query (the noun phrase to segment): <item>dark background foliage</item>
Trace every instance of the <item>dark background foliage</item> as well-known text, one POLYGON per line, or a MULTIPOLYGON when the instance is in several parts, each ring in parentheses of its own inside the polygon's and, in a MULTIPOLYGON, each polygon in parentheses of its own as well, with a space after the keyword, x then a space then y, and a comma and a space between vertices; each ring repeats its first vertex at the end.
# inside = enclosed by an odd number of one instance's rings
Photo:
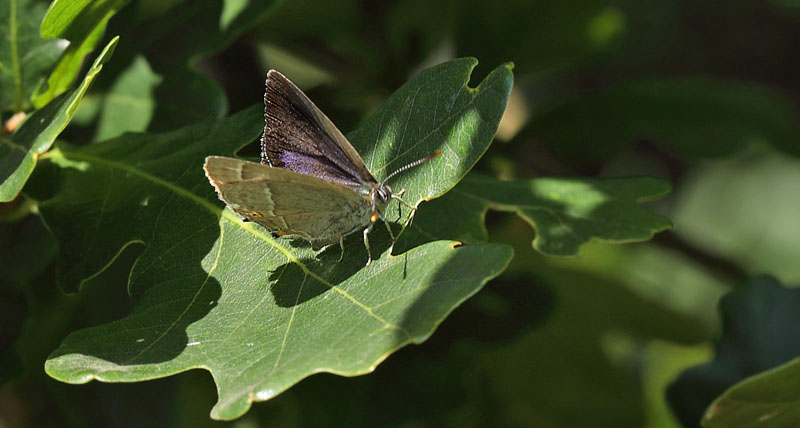
MULTIPOLYGON (((450 315, 426 343, 397 351, 370 375, 348 378, 325 374, 312 376, 270 401, 257 404, 237 422, 217 422, 207 418, 217 392, 208 372, 198 370, 142 383, 67 385, 44 374, 44 361, 70 331, 117 320, 132 311, 127 277, 142 248, 128 246, 106 271, 86 282, 78 294, 65 295, 55 286, 57 245, 24 197, 0 206, 0 425, 9 426, 444 426, 697 426, 710 402, 739 381, 789 361, 800 347, 794 322, 800 312, 792 286, 800 281, 800 197, 800 123, 796 112, 800 88, 800 3, 791 0, 704 2, 686 0, 462 1, 362 1, 210 2, 106 2, 107 28, 71 28, 58 36, 75 42, 96 37, 96 51, 80 62, 82 76, 101 47, 117 34, 121 40, 60 139, 83 145, 118 136, 125 131, 161 132, 224 117, 260 103, 265 70, 275 67, 291 77, 345 132, 359 127, 397 88, 422 69, 453 58, 472 56, 481 61, 470 79, 473 86, 503 62, 514 61, 514 90, 494 143, 475 169, 483 174, 505 178, 652 176, 672 182, 672 194, 648 206, 673 220, 675 228, 646 243, 619 245, 594 242, 582 247, 582 258, 546 257, 530 247, 536 233, 516 214, 490 210, 486 219, 490 241, 512 245, 516 254, 508 269, 450 315)), ((36 97, 26 105, 12 105, 6 80, 0 80, 3 120, 13 112, 37 109, 36 97)), ((39 26, 48 2, 26 2, 30 25, 39 26)), ((53 66, 57 45, 31 43, 44 51, 42 69, 53 66)), ((738 404, 773 400, 768 383, 738 404)), ((783 381, 796 386, 800 379, 786 375, 783 381)), ((33 92, 34 82, 23 82, 24 91, 33 92)), ((255 146, 240 154, 257 155, 255 146)))

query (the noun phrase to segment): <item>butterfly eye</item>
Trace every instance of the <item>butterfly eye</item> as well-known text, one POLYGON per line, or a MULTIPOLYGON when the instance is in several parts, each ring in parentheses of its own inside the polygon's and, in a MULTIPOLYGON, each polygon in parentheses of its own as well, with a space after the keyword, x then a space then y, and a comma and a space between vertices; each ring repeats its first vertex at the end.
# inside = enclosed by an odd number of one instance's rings
POLYGON ((380 186, 375 190, 375 194, 374 198, 377 203, 381 204, 387 202, 391 197, 391 190, 386 186, 380 186))

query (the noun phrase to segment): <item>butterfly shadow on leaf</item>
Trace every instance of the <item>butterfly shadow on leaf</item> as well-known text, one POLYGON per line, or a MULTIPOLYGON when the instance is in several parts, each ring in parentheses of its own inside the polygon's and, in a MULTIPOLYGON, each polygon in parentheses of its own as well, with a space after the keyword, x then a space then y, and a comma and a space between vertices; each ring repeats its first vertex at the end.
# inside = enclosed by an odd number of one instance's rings
MULTIPOLYGON (((327 282, 325 284, 305 273, 298 263, 288 261, 271 272, 269 276, 270 291, 273 295, 277 305, 281 307, 292 307, 313 299, 331 290, 331 285, 336 286, 346 281, 363 269, 371 269, 365 265, 367 255, 363 242, 361 232, 352 234, 344 239, 345 246, 343 257, 339 245, 331 245, 317 254, 316 258, 301 258, 298 262, 327 282)), ((374 257, 389 257, 388 250, 392 243, 385 229, 376 227, 369 235, 371 251, 374 257)), ((301 247, 308 244, 299 239, 288 240, 292 247, 301 247)))

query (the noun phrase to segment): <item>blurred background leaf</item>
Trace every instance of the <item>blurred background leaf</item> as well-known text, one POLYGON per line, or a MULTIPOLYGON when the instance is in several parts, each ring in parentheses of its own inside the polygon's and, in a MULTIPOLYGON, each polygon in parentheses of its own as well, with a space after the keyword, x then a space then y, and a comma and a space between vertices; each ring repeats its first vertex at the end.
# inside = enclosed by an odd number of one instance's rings
POLYGON ((682 238, 708 253, 717 255, 734 262, 752 274, 767 272, 787 283, 792 284, 800 282, 800 267, 796 262, 800 257, 800 250, 796 238, 800 233, 800 199, 789 196, 796 192, 800 181, 800 162, 796 158, 765 150, 755 149, 733 158, 707 163, 705 167, 687 175, 681 193, 677 196, 674 218, 679 227, 677 232, 682 238), (744 202, 741 197, 743 193, 749 196, 744 202))
POLYGON ((800 154, 800 115, 788 100, 763 88, 709 79, 685 79, 632 80, 604 89, 598 93, 581 96, 536 117, 524 132, 553 144, 553 148, 558 154, 576 161, 584 160, 588 162, 613 155, 631 142, 648 141, 677 156, 725 156, 740 152, 752 144, 767 143, 795 155, 800 154))
MULTIPOLYGON (((216 53, 234 41, 236 37, 256 26, 279 2, 226 0, 222 2, 194 2, 190 1, 160 2, 145 1, 132 4, 119 20, 112 21, 110 31, 129 41, 121 47, 113 73, 99 84, 108 94, 105 100, 109 105, 99 119, 95 139, 100 139, 127 131, 164 131, 204 120, 211 120, 222 117, 228 112, 228 102, 222 88, 210 79, 222 72, 211 67, 222 67, 226 71, 234 71, 223 64, 205 65, 197 63, 200 56, 216 53), (125 108, 136 113, 135 120, 127 121, 124 116, 109 112, 125 108), (137 73, 145 73, 144 81, 131 85, 137 73), (196 68, 202 68, 205 73, 199 73, 196 68)), ((254 97, 247 105, 258 102, 260 97, 254 97)), ((263 81, 265 73, 257 78, 263 81)))
MULTIPOLYGON (((800 352, 800 326, 796 309, 800 303, 800 291, 796 288, 787 289, 774 278, 761 276, 754 278, 723 297, 720 303, 723 336, 715 343, 715 355, 712 362, 686 370, 669 388, 668 395, 679 418, 686 424, 694 424, 705 414, 703 421, 705 426, 754 426, 759 423, 775 424, 779 426, 792 426, 799 416, 786 403, 787 389, 798 381, 795 365, 790 365, 760 376, 760 380, 746 380, 728 390, 723 397, 711 404, 712 400, 739 380, 775 367, 795 358, 800 352)), ((789 398, 797 395, 789 393, 789 398)))

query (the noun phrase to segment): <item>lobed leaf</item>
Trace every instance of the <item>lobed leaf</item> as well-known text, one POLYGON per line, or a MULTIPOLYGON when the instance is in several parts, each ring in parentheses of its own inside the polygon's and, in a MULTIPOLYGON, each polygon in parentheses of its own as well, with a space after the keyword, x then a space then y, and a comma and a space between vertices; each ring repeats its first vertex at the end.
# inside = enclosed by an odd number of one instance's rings
MULTIPOLYGON (((492 244, 457 246, 447 240, 424 245, 398 257, 390 256, 388 234, 379 228, 370 236, 375 262, 365 269, 366 252, 359 236, 349 236, 343 261, 338 263, 339 248, 316 255, 301 242, 276 238, 257 225, 242 222, 218 200, 202 171, 203 158, 212 154, 230 155, 259 137, 263 127, 263 107, 259 105, 217 122, 203 122, 164 134, 126 134, 113 140, 79 148, 63 145, 47 153, 47 168, 38 168, 30 187, 45 222, 59 240, 58 276, 70 287, 99 274, 127 244, 143 244, 145 248, 130 272, 129 291, 134 300, 134 311, 124 319, 71 333, 51 356, 44 367, 49 375, 64 382, 80 383, 95 379, 112 382, 150 380, 198 367, 210 371, 217 385, 219 400, 212 412, 213 418, 230 419, 243 415, 254 401, 268 400, 310 374, 328 372, 350 376, 369 372, 392 352, 406 344, 424 342, 446 315, 504 269, 513 254, 508 246, 492 244)), ((374 141, 379 145, 365 156, 373 170, 384 171, 386 166, 441 148, 463 156, 446 155, 416 168, 415 174, 403 178, 411 203, 452 187, 487 148, 508 97, 512 77, 509 66, 500 67, 476 89, 465 87, 475 60, 455 60, 423 72, 401 88, 352 139, 362 145, 374 141), (416 115, 417 110, 432 111, 447 105, 450 113, 433 119, 416 115), (374 129, 383 137, 371 141, 374 129)))
POLYGON ((472 174, 443 198, 422 205, 412 225, 401 238, 396 247, 401 250, 435 239, 453 239, 468 243, 485 242, 488 237, 483 220, 488 209, 515 212, 537 230, 532 247, 545 254, 559 256, 578 256, 580 246, 592 240, 621 243, 648 240, 654 233, 672 228, 670 220, 641 207, 640 202, 665 195, 671 186, 665 181, 648 177, 603 179, 563 178, 547 178, 507 181, 472 174))

